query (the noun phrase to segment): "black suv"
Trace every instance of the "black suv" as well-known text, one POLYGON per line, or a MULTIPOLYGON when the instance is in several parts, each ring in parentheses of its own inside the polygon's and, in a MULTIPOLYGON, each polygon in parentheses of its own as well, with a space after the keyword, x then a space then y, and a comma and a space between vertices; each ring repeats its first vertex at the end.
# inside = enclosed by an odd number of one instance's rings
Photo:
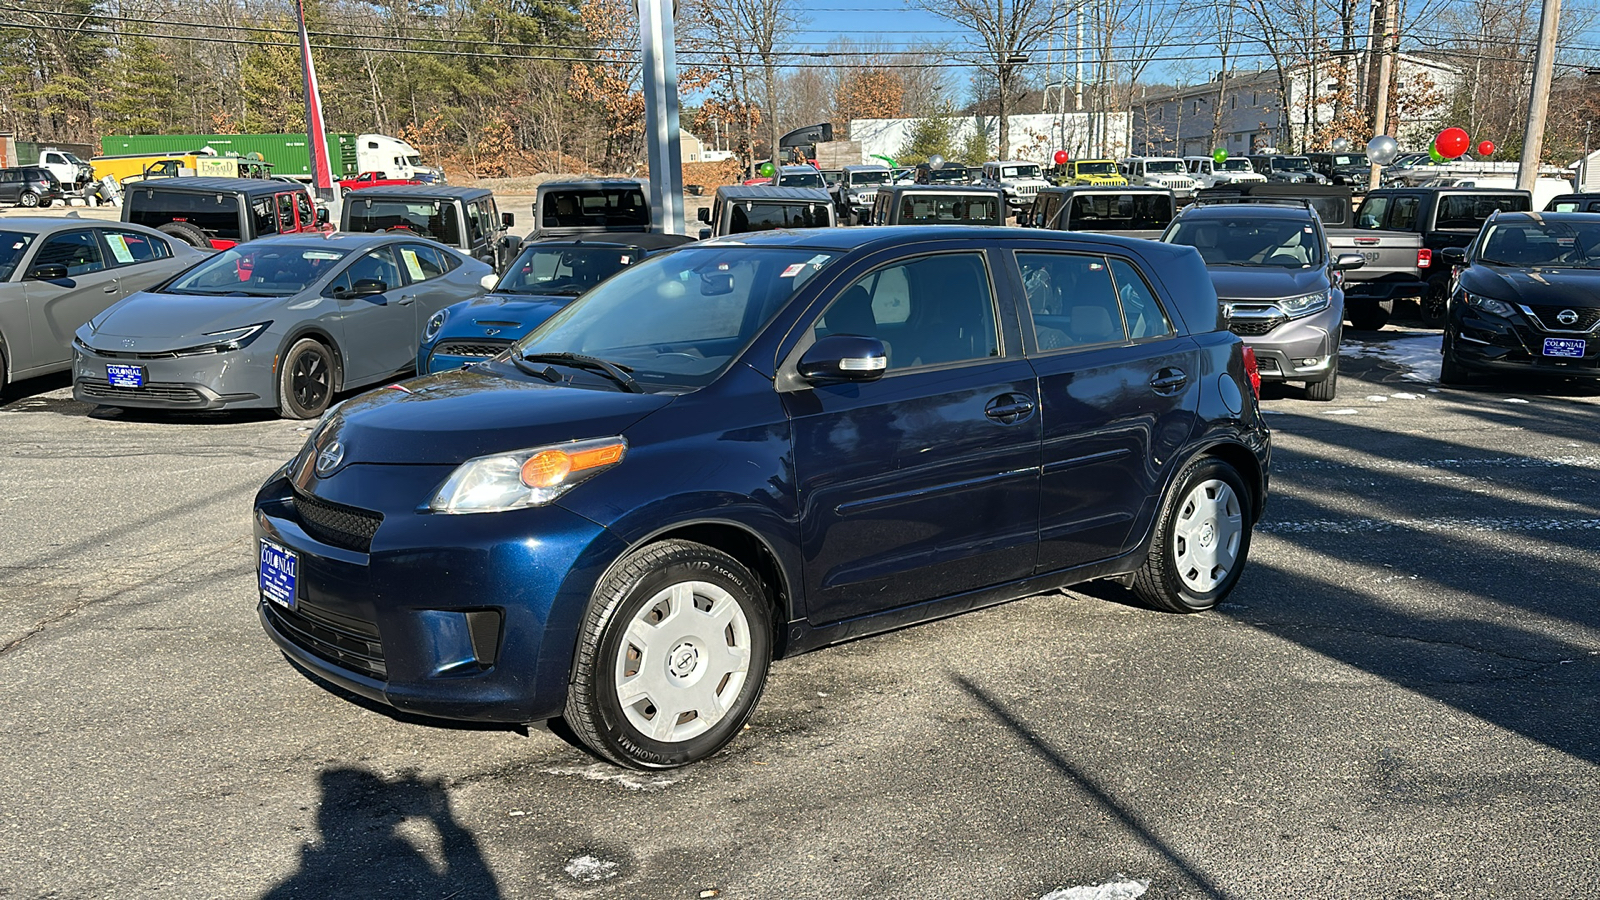
POLYGON ((344 201, 339 230, 359 232, 405 231, 435 240, 494 267, 497 272, 502 272, 516 254, 518 241, 506 231, 515 224, 513 214, 499 212, 492 192, 487 189, 461 186, 401 185, 367 188, 352 192, 344 201))
POLYGON ((316 208, 306 187, 268 179, 184 177, 134 183, 125 191, 121 220, 154 228, 201 249, 228 249, 240 243, 269 235, 332 230, 326 209, 316 208))
POLYGON ((29 208, 52 205, 54 201, 64 199, 64 194, 60 183, 53 173, 42 167, 29 166, 0 169, 0 202, 7 202, 29 208))
POLYGON ((1450 297, 1442 345, 1441 383, 1463 384, 1472 372, 1517 372, 1600 379, 1600 218, 1590 213, 1543 213, 1496 213, 1489 218, 1478 237, 1466 248, 1442 249, 1441 259, 1460 268, 1450 297))

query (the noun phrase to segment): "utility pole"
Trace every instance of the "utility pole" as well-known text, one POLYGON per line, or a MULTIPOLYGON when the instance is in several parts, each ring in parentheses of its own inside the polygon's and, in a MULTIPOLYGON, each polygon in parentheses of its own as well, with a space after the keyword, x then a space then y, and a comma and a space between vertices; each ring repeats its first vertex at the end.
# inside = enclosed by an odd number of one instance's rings
POLYGON ((1536 51, 1534 76, 1531 89, 1529 114, 1518 172, 1517 188, 1531 192, 1537 179, 1542 151, 1542 143, 1552 82, 1556 40, 1560 13, 1560 0, 1543 0, 1539 39, 1536 51))
POLYGON ((649 183, 652 212, 666 234, 681 234, 685 230, 683 199, 679 114, 678 79, 675 62, 674 7, 665 0, 639 0, 639 11, 646 127, 645 140, 650 175, 649 183))
MULTIPOLYGON (((1383 24, 1381 32, 1375 36, 1378 40, 1378 65, 1373 132, 1374 137, 1387 133, 1389 114, 1389 97, 1393 65, 1391 36, 1396 29, 1396 7, 1398 0, 1374 0, 1383 6, 1383 24)), ((1369 175, 1369 188, 1382 187, 1382 166, 1373 162, 1369 175)))

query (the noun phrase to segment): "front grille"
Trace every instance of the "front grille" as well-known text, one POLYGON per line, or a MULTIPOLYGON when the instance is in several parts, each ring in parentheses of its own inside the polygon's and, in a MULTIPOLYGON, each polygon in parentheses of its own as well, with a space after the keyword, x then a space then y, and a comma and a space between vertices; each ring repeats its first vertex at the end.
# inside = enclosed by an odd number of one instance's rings
POLYGON ((450 340, 439 342, 432 353, 442 355, 464 357, 479 357, 484 358, 496 356, 512 343, 508 340, 499 340, 480 339, 471 341, 461 340, 450 340))
POLYGON ((1524 307, 1532 312, 1539 325, 1548 331, 1587 332, 1594 328, 1600 321, 1600 308, 1583 308, 1568 306, 1546 305, 1524 307), (1569 325, 1559 322, 1557 316, 1568 309, 1578 315, 1577 321, 1569 325))
POLYGON ((97 357, 113 359, 160 360, 209 355, 215 355, 222 351, 219 345, 203 348, 194 348, 170 351, 148 352, 116 351, 95 348, 82 345, 86 349, 97 357))
POLYGON ((326 544, 365 553, 370 552, 372 540, 383 519, 381 514, 320 499, 296 491, 293 498, 294 507, 303 527, 307 534, 326 544))
POLYGON ((1276 316, 1267 318, 1230 319, 1228 323, 1229 330, 1235 334, 1243 336, 1256 336, 1265 335, 1288 320, 1285 316, 1276 316))
POLYGON ((84 379, 79 382, 83 394, 86 398, 113 402, 131 399, 158 400, 172 403, 201 405, 205 403, 205 397, 195 389, 179 385, 152 383, 137 388, 111 385, 105 380, 84 379))
POLYGON ((385 679, 387 672, 381 639, 374 624, 341 616, 338 620, 302 605, 292 611, 270 601, 263 601, 263 607, 275 629, 299 647, 334 664, 377 679, 385 679))

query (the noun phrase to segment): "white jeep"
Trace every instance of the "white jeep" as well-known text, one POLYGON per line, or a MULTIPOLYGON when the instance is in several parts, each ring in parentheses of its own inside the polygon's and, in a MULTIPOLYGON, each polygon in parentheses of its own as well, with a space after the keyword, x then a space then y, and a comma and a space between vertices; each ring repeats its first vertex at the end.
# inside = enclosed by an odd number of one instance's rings
POLYGON ((1266 182, 1265 176, 1255 172, 1248 159, 1241 157, 1231 157, 1217 163, 1211 156, 1192 156, 1183 158, 1188 167, 1188 172, 1199 188, 1209 188, 1225 185, 1266 182))
POLYGON ((998 187, 1004 192, 1009 206, 1014 210, 1030 206, 1039 190, 1051 186, 1043 177, 1040 164, 1018 161, 992 161, 984 163, 980 184, 991 187, 998 187))
POLYGON ((1130 185, 1144 185, 1171 190, 1177 199, 1184 200, 1191 198, 1196 188, 1196 181, 1188 175, 1184 160, 1178 158, 1160 157, 1132 157, 1120 161, 1119 166, 1130 185))

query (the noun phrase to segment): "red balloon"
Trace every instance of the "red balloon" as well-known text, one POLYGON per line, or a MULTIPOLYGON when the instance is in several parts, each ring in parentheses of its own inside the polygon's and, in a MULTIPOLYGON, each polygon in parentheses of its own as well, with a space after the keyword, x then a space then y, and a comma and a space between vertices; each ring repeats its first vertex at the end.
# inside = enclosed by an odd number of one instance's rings
POLYGON ((1451 127, 1443 130, 1437 137, 1433 145, 1440 155, 1447 159, 1455 159, 1467 152, 1471 145, 1470 137, 1464 130, 1458 127, 1451 127))
POLYGON ((1067 163, 1070 157, 1066 150, 1057 150, 1053 156, 1054 162, 1058 165, 1063 165, 1067 163))
POLYGON ((1492 156, 1496 151, 1496 145, 1491 141, 1486 140, 1479 143, 1477 147, 1478 156, 1481 158, 1492 156))

